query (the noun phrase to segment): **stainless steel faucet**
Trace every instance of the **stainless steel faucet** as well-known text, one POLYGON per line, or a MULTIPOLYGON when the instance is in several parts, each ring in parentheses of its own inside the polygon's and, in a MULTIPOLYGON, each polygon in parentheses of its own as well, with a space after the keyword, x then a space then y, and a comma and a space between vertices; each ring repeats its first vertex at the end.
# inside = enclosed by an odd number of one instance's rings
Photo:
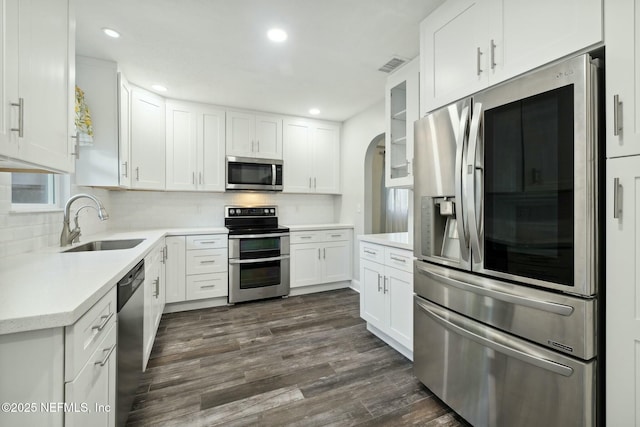
MULTIPOLYGON (((99 219, 103 221, 108 219, 109 216, 100 200, 94 196, 87 194, 76 194, 68 199, 65 205, 64 211, 63 226, 60 238, 60 246, 63 247, 69 245, 77 240, 81 232, 78 222, 78 215, 75 216, 75 226, 73 230, 70 230, 70 207, 73 202, 81 198, 87 198, 93 201, 96 205, 99 219)), ((85 207, 83 207, 78 210, 78 212, 85 207)))

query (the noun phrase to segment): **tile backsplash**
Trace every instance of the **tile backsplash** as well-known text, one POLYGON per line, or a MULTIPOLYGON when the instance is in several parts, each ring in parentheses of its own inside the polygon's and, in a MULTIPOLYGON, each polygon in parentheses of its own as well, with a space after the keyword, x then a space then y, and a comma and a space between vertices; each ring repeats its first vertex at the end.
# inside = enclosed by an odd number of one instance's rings
MULTIPOLYGON (((11 173, 0 173, 0 257, 35 251, 46 247, 59 245, 60 234, 62 229, 63 215, 62 209, 54 211, 38 212, 11 212, 11 173)), ((87 236, 108 230, 108 221, 100 221, 95 211, 91 209, 84 209, 79 216, 79 221, 82 231, 81 240, 86 240, 87 236)), ((103 203, 108 212, 110 208, 109 203, 109 191, 100 189, 71 186, 71 194, 87 193, 97 196, 103 203)), ((79 199, 72 207, 72 216, 80 208, 87 204, 79 199)))
MULTIPOLYGON (((87 241, 92 235, 111 230, 127 230, 159 228, 206 227, 222 227, 224 223, 224 205, 260 205, 271 204, 279 206, 279 218, 281 224, 287 225, 332 223, 336 221, 335 206, 338 196, 271 193, 204 193, 172 192, 122 191, 110 191, 103 189, 80 187, 71 185, 71 194, 88 193, 96 196, 102 201, 110 217, 108 221, 100 221, 94 209, 84 209, 79 216, 79 221, 82 232, 81 241, 87 241)), ((0 257, 35 251, 46 247, 59 245, 59 240, 63 216, 62 209, 57 211, 20 213, 11 211, 10 173, 0 173, 0 257)), ((73 218, 77 210, 92 202, 80 199, 73 204, 71 213, 73 218)))

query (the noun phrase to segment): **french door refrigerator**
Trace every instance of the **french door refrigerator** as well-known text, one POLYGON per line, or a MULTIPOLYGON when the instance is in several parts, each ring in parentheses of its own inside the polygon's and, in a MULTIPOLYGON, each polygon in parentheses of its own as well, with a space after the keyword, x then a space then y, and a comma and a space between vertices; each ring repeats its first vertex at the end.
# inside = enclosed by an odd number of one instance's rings
POLYGON ((598 187, 598 61, 583 55, 530 73, 434 111, 415 123, 414 248, 416 259, 414 273, 414 370, 420 381, 474 426, 537 426, 542 425, 587 426, 596 424, 597 407, 598 297, 600 246, 598 187))

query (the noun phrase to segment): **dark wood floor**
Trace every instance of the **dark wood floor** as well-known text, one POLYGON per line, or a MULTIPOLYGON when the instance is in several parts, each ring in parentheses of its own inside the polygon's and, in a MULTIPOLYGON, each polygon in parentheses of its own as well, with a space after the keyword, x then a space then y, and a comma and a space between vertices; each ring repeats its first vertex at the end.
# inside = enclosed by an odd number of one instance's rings
POLYGON ((163 315, 149 363, 129 417, 128 425, 225 426, 321 426, 412 425, 448 427, 466 425, 452 411, 431 394, 412 374, 412 363, 370 333, 359 316, 359 295, 350 289, 323 293, 163 315))

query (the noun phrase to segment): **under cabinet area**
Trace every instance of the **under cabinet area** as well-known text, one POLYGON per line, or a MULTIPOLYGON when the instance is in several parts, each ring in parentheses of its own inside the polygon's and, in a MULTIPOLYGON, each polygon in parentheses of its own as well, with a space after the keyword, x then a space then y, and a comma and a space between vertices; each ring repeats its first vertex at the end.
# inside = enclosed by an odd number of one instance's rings
POLYGON ((602 0, 571 0, 560 2, 549 0, 530 2, 511 2, 503 0, 464 0, 446 2, 423 20, 420 29, 421 86, 420 109, 423 116, 434 109, 490 86, 589 47, 595 46, 603 41, 602 0))
POLYGON ((387 78, 385 94, 385 116, 386 124, 385 147, 385 187, 406 187, 411 188, 413 184, 413 165, 414 123, 419 117, 419 58, 416 58, 396 71, 387 78))
POLYGON ((274 115, 234 111, 227 111, 226 122, 226 156, 248 157, 268 159, 282 159, 282 118, 274 115))
POLYGON ((290 277, 292 290, 298 288, 351 280, 352 229, 327 229, 325 230, 303 231, 291 231, 290 238, 291 272, 290 277))
POLYGON ((297 118, 286 118, 283 125, 284 151, 284 164, 283 191, 297 193, 315 193, 336 194, 340 192, 340 124, 297 118))
POLYGON ((369 330, 406 357, 413 361, 413 254, 409 250, 361 241, 360 246, 360 304, 361 316, 366 322, 369 330))
POLYGON ((72 0, 38 0, 24 1, 12 0, 3 2, 2 18, 2 59, 0 68, 3 84, 0 93, 0 168, 41 169, 59 172, 73 172, 77 147, 74 122, 75 84, 74 80, 75 18, 72 0))

